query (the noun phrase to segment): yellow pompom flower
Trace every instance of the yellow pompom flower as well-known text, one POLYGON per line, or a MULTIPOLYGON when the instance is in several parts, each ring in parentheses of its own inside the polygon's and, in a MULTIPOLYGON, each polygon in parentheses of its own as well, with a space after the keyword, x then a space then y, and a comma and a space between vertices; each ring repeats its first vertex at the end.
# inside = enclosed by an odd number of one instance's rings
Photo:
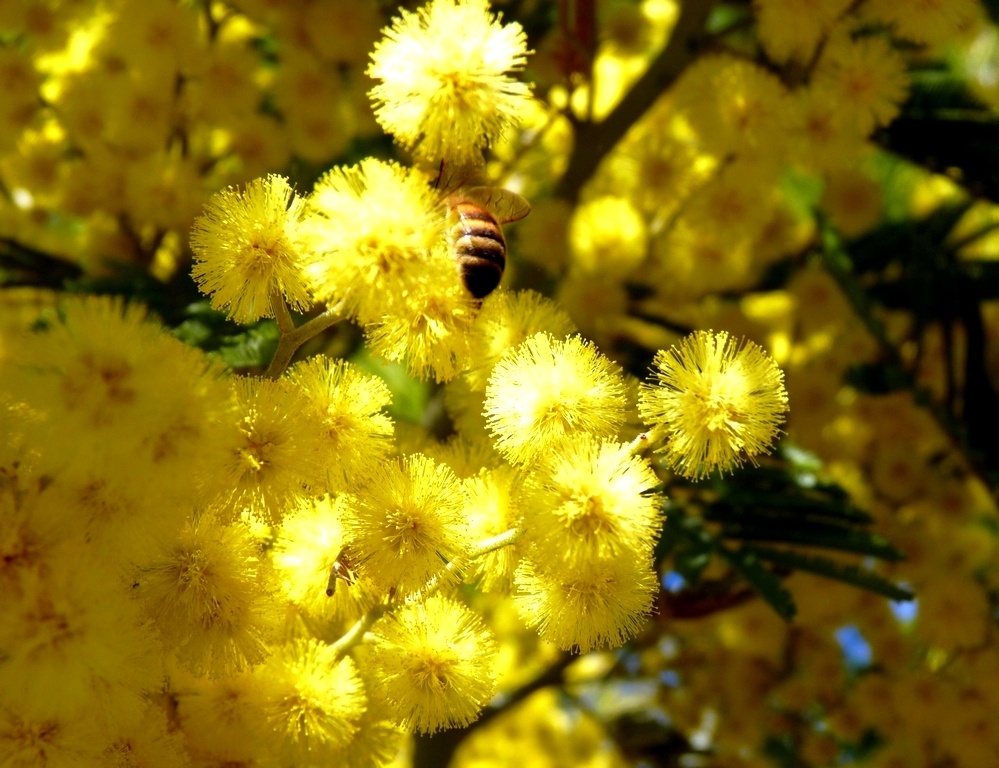
POLYGON ((228 125, 250 118, 256 111, 261 95, 256 77, 262 62, 258 52, 252 48, 249 23, 231 17, 226 27, 229 34, 218 36, 193 64, 193 76, 183 83, 183 96, 187 113, 196 119, 214 125, 228 125))
POLYGON ((332 764, 342 768, 372 768, 376 766, 388 766, 400 755, 404 742, 410 736, 395 721, 395 707, 382 696, 377 695, 372 679, 377 676, 378 670, 368 668, 359 664, 356 668, 359 677, 364 685, 368 698, 364 712, 356 722, 356 729, 350 740, 339 749, 332 764))
POLYGON ((153 0, 143 3, 122 5, 111 16, 107 37, 103 41, 101 54, 114 61, 124 60, 134 65, 138 72, 151 71, 168 77, 178 70, 186 74, 199 58, 199 19, 194 9, 177 5, 167 0, 153 0))
POLYGON ((686 70, 676 86, 676 107, 688 120, 701 146, 706 152, 722 157, 732 153, 749 154, 761 160, 778 160, 784 149, 774 138, 786 130, 790 115, 785 87, 777 77, 755 63, 727 54, 702 56, 686 70))
POLYGON ((190 763, 182 734, 178 732, 173 722, 168 719, 166 709, 150 703, 141 710, 141 719, 135 724, 114 724, 110 730, 99 735, 93 742, 100 752, 100 764, 116 766, 120 765, 155 766, 159 768, 188 768, 190 763))
POLYGON ((331 159, 343 154, 354 132, 353 114, 343 92, 341 74, 333 67, 329 67, 301 44, 282 47, 279 65, 275 68, 272 89, 275 104, 282 117, 290 150, 296 156, 321 166, 328 166, 331 159))
POLYGON ((40 73, 36 71, 32 59, 25 50, 6 46, 0 53, 0 84, 4 91, 4 109, 0 111, 0 148, 8 162, 15 157, 11 154, 24 134, 25 129, 35 123, 35 115, 41 106, 38 96, 38 86, 41 80, 40 73))
POLYGON ((299 14, 295 8, 290 15, 293 21, 301 25, 301 31, 308 40, 307 49, 315 52, 324 61, 348 65, 359 70, 365 62, 369 52, 378 36, 380 27, 383 22, 382 7, 367 0, 340 0, 335 3, 322 3, 309 5, 299 14))
POLYGON ((882 217, 884 208, 883 189, 879 183, 863 172, 849 167, 832 170, 826 175, 826 184, 820 202, 834 224, 843 236, 850 238, 858 237, 873 228, 882 217))
POLYGON ((450 381, 468 366, 469 330, 474 319, 474 301, 460 281, 454 261, 443 242, 430 253, 414 272, 414 283, 407 288, 400 286, 382 297, 383 312, 380 318, 367 324, 365 330, 368 346, 374 354, 393 362, 405 362, 407 369, 419 378, 433 377, 437 382, 450 381))
POLYGON ((673 108, 673 100, 659 99, 629 131, 609 155, 594 179, 604 188, 612 190, 619 194, 626 194, 642 215, 652 231, 660 230, 675 214, 692 191, 709 176, 715 164, 710 156, 700 154, 684 134, 683 122, 673 108))
POLYGON ((561 444, 583 432, 600 437, 614 437, 624 420, 626 386, 620 368, 578 335, 561 341, 546 333, 538 333, 504 355, 496 365, 486 387, 485 411, 488 428, 494 438, 497 450, 513 463, 525 464, 556 449, 561 444))
POLYGON ((583 653, 596 649, 617 647, 637 633, 650 609, 658 583, 649 552, 622 552, 619 556, 571 568, 562 561, 553 566, 531 559, 524 559, 514 576, 518 591, 514 596, 519 612, 528 625, 537 629, 541 638, 564 650, 577 649, 583 653))
POLYGON ((136 589, 147 614, 158 630, 165 646, 174 653, 184 666, 196 674, 220 677, 233 674, 265 659, 268 643, 276 635, 278 617, 258 555, 258 544, 242 524, 224 525, 216 515, 208 513, 194 519, 176 539, 164 545, 161 556, 141 571, 136 589))
POLYGON ((526 62, 526 34, 518 23, 505 24, 490 12, 487 0, 433 0, 415 13, 403 9, 375 47, 367 74, 379 82, 370 92, 379 123, 403 145, 414 150, 418 157, 435 166, 441 159, 460 168, 481 161, 481 149, 495 143, 505 129, 515 124, 531 98, 529 87, 510 76, 522 70, 526 62))
POLYGON ((213 308, 225 310, 235 322, 249 324, 263 317, 272 317, 271 296, 278 292, 294 310, 305 310, 312 304, 306 272, 311 257, 302 240, 300 226, 305 209, 304 201, 296 196, 285 177, 271 175, 250 182, 242 192, 229 188, 214 195, 206 205, 204 214, 196 219, 191 234, 191 247, 195 256, 192 274, 200 289, 210 295, 213 308))
POLYGON ((612 343, 618 325, 621 319, 628 314, 630 300, 625 286, 619 281, 609 281, 599 274, 587 275, 569 276, 559 281, 555 296, 556 302, 568 312, 581 334, 598 342, 612 343))
POLYGON ((481 471, 495 468, 503 464, 501 457, 493 450, 491 441, 483 430, 472 434, 455 434, 443 443, 432 441, 423 446, 421 452, 439 462, 447 464, 459 478, 466 479, 472 478, 481 471))
POLYGON ((352 557, 348 550, 347 518, 351 513, 346 496, 339 496, 334 499, 326 496, 319 499, 306 499, 282 520, 277 532, 272 553, 272 560, 282 594, 311 616, 326 618, 356 619, 360 612, 371 604, 373 591, 369 579, 355 569, 352 557), (339 559, 340 570, 333 571, 339 559))
POLYGON ((432 733, 440 729, 465 726, 474 721, 495 690, 495 639, 477 615, 461 604, 436 594, 425 602, 407 605, 382 620, 374 629, 375 638, 366 660, 375 673, 372 680, 383 696, 396 705, 399 719, 405 727, 423 733, 432 733))
POLYGON ((199 160, 182 154, 177 148, 153 153, 125 165, 125 188, 121 205, 129 219, 143 226, 163 230, 188 231, 202 207, 205 197, 205 182, 199 160))
POLYGON ((276 654, 254 674, 266 682, 252 692, 259 698, 253 703, 263 709, 274 731, 271 747, 277 758, 277 763, 285 765, 322 765, 339 764, 339 752, 349 744, 357 732, 367 705, 367 694, 354 661, 349 658, 339 658, 333 647, 312 639, 297 639, 280 648, 276 654))
POLYGON ((68 562, 81 555, 82 543, 87 537, 87 522, 76 509, 64 503, 60 494, 53 492, 52 486, 18 477, 10 464, 0 469, 5 479, 0 484, 0 604, 9 605, 31 579, 60 567, 60 563, 68 562))
POLYGON ((375 376, 365 373, 349 362, 317 356, 292 366, 287 375, 305 399, 304 408, 309 411, 308 418, 317 425, 324 440, 321 458, 330 479, 330 490, 347 489, 364 475, 365 471, 386 458, 392 449, 393 423, 383 410, 392 403, 392 395, 384 381, 375 376))
POLYGON ((754 0, 753 4, 757 15, 758 32, 760 40, 770 57, 779 62, 794 58, 801 62, 807 62, 824 36, 832 27, 838 17, 845 12, 852 0, 754 0))
POLYGON ((499 290, 485 299, 470 332, 469 344, 472 361, 464 377, 474 391, 483 391, 493 366, 504 353, 537 333, 546 332, 557 338, 562 338, 576 332, 576 328, 564 309, 555 302, 533 291, 507 291, 499 290))
MULTIPOLYGON (((422 267, 434 247, 444 242, 445 211, 424 173, 369 157, 356 166, 333 168, 317 182, 309 199, 309 213, 304 228, 310 246, 319 256, 309 272, 318 301, 345 301, 347 311, 364 323, 376 321, 385 313, 387 303, 400 299, 424 278, 422 267)), ((456 284, 458 271, 452 267, 456 284)))
POLYGON ((70 298, 61 306, 61 319, 40 332, 13 336, 4 354, 4 396, 11 402, 29 406, 34 416, 20 425, 39 453, 39 469, 57 475, 65 484, 107 483, 109 496, 134 496, 138 486, 147 497, 173 504, 188 504, 217 483, 221 461, 231 444, 221 425, 229 418, 227 385, 221 365, 173 337, 138 304, 107 297, 70 298))
POLYGON ((145 694, 159 688, 163 674, 162 659, 152 628, 141 620, 138 606, 117 575, 82 547, 62 549, 62 558, 46 561, 46 569, 22 569, 16 594, 5 596, 0 624, 0 709, 10 708, 27 718, 85 718, 102 727, 135 721, 145 694))
POLYGON ((983 17, 983 8, 979 0, 868 0, 863 7, 865 15, 890 24, 894 34, 906 40, 933 45, 959 41, 964 33, 983 17))
POLYGON ((226 508, 234 516, 247 509, 269 521, 279 520, 289 508, 306 495, 308 487, 320 493, 325 491, 326 476, 323 459, 325 437, 312 415, 301 408, 302 394, 288 379, 272 380, 245 378, 233 381, 237 418, 234 426, 238 435, 235 448, 228 457, 225 471, 227 491, 222 499, 226 508))
POLYGON ((272 726, 261 703, 273 689, 266 678, 252 672, 245 672, 239 675, 219 679, 180 676, 180 680, 171 680, 169 687, 181 694, 176 696, 178 721, 189 750, 198 755, 214 758, 223 763, 229 761, 233 763, 248 762, 266 751, 273 739, 272 726))
POLYGON ((465 514, 467 498, 461 482, 449 467, 416 453, 397 462, 386 462, 370 474, 368 486, 357 496, 352 514, 347 518, 352 550, 361 573, 367 576, 382 591, 394 588, 404 593, 418 590, 449 561, 453 561, 467 550, 470 544, 465 514))
POLYGON ((159 494, 153 495, 144 475, 155 481, 158 474, 146 467, 142 477, 131 473, 127 479, 118 477, 114 466, 98 466, 91 471, 66 477, 56 476, 44 493, 45 506, 55 505, 64 509, 63 518, 74 517, 73 527, 80 523, 85 526, 83 535, 97 556, 124 572, 137 565, 141 566, 158 553, 162 541, 171 539, 181 530, 190 511, 189 505, 169 501, 159 494))
POLYGON ((660 449, 673 469, 683 476, 698 479, 716 470, 729 470, 768 449, 778 433, 788 403, 782 372, 766 352, 751 341, 740 342, 723 332, 698 331, 685 339, 679 346, 657 352, 653 364, 653 384, 643 385, 639 398, 639 411, 645 422, 666 435, 666 442, 660 449))
MULTIPOLYGON (((488 766, 531 766, 535 768, 554 768, 573 766, 577 768, 625 768, 632 763, 622 755, 620 749, 609 742, 607 727, 589 707, 567 706, 564 692, 557 686, 546 686, 501 712, 498 716, 471 729, 460 743, 452 761, 453 768, 484 768, 488 766)), ((752 768, 742 764, 739 768, 752 768)))
POLYGON ((952 652, 962 649, 981 647, 988 637, 991 611, 986 593, 973 577, 965 573, 940 572, 919 589, 919 613, 917 621, 917 629, 921 638, 931 645, 952 652))
POLYGON ((793 91, 790 101, 791 107, 791 125, 789 131, 789 150, 792 160, 813 171, 833 170, 854 165, 859 157, 869 149, 866 139, 866 131, 860 129, 853 117, 840 108, 837 98, 827 87, 810 86, 793 91))
POLYGON ((647 242, 648 234, 645 220, 632 204, 624 198, 608 195, 581 204, 575 210, 569 223, 569 240, 572 250, 571 271, 581 274, 597 274, 613 278, 622 278, 641 264, 648 252, 647 242))
MULTIPOLYGON (((472 537, 479 542, 506 532, 520 524, 522 508, 522 479, 520 471, 506 464, 493 468, 483 468, 479 473, 465 481, 469 499, 467 510, 468 523, 472 537)), ((515 546, 505 546, 477 558, 472 565, 478 577, 478 588, 485 592, 508 588, 519 557, 519 552, 515 546)))
POLYGON ((836 30, 828 39, 814 71, 813 81, 814 87, 825 90, 850 117, 860 131, 868 133, 877 127, 886 125, 897 115, 909 89, 909 78, 904 57, 893 48, 889 40, 882 37, 868 36, 854 39, 844 31, 836 30))
POLYGON ((95 729, 93 723, 75 713, 68 716, 28 716, 19 706, 0 706, 0 755, 4 756, 5 764, 18 768, 33 768, 37 766, 68 766, 72 768, 106 764, 102 762, 94 745, 95 729))
POLYGON ((524 502, 524 544, 533 547, 532 557, 547 562, 567 561, 570 568, 582 568, 595 561, 627 556, 634 552, 651 552, 662 521, 661 498, 653 492, 660 482, 646 460, 633 455, 628 445, 599 439, 582 434, 568 442, 547 462, 528 478, 524 502))
MULTIPOLYGON (((125 59, 136 68, 122 68, 128 75, 103 71, 105 82, 114 86, 103 90, 105 96, 102 100, 102 137, 107 146, 115 147, 121 157, 137 157, 154 152, 170 143, 171 131, 175 129, 174 97, 171 91, 171 78, 176 76, 171 69, 162 67, 157 59, 142 51, 144 61, 135 61, 133 56, 125 54, 125 59)), ((130 40, 130 52, 138 52, 143 49, 130 40)), ((123 163, 128 174, 129 164, 123 163)), ((104 50, 105 55, 112 52, 104 50)))
MULTIPOLYGON (((685 201, 683 211, 678 220, 701 232, 720 232, 724 234, 715 240, 725 245, 757 239, 774 211, 776 199, 776 176, 772 165, 745 158, 738 158, 726 164, 685 201)), ((701 263, 697 260, 694 269, 704 271, 726 271, 724 267, 701 263)))

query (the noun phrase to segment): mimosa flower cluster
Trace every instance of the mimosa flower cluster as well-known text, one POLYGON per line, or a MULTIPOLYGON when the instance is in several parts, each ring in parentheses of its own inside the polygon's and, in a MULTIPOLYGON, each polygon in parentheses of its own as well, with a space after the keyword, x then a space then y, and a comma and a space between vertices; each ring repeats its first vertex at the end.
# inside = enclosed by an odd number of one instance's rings
MULTIPOLYGON (((865 328, 823 264, 815 221, 845 240, 866 235, 887 216, 965 200, 938 179, 899 183, 875 142, 893 124, 927 62, 962 62, 976 98, 999 107, 990 54, 999 38, 976 0, 752 0, 728 28, 699 1, 502 4, 512 21, 482 0, 432 0, 391 17, 370 0, 77 2, 14 0, 0 8, 0 278, 30 281, 37 254, 51 256, 37 283, 55 285, 65 269, 75 290, 150 298, 0 291, 0 766, 25 766, 403 766, 414 739, 445 729, 470 728, 451 764, 624 765, 608 741, 636 716, 670 724, 666 746, 685 745, 694 761, 759 768, 773 752, 802 765, 995 765, 999 752, 989 729, 994 674, 995 503, 936 423, 904 393, 879 397, 846 385, 848 371, 883 359, 885 342, 939 401, 952 397, 953 375, 941 364, 962 334, 890 313, 865 328), (792 629, 764 609, 729 567, 663 532, 677 518, 700 523, 701 506, 739 467, 784 470, 791 455, 816 463, 908 558, 886 574, 921 590, 916 619, 894 616, 885 601, 797 571, 786 579, 801 613, 792 629), (455 203, 470 187, 523 194, 534 211, 507 229, 503 284, 482 299, 471 295, 457 262, 455 203), (187 311, 162 298, 182 283, 206 296, 216 323, 277 336, 274 359, 234 370, 193 346, 187 311), (680 554, 720 599, 687 622, 669 610, 680 554), (862 634, 873 660, 860 672, 844 668, 845 629, 862 634), (567 663, 568 697, 546 690, 506 708, 567 663), (644 71, 656 74, 656 98, 634 99, 644 71), (780 459, 765 458, 787 429, 795 445, 780 459), (485 707, 508 710, 473 731, 485 707), (640 682, 616 698, 616 679, 640 682)), ((995 209, 979 199, 954 240, 995 259, 995 209)), ((999 328, 999 312, 981 312, 987 335, 999 328)))
MULTIPOLYGON (((779 370, 757 348, 691 349, 680 368, 649 384, 648 400, 665 385, 686 390, 727 426, 692 432, 666 407, 651 410, 651 433, 638 434, 630 383, 621 368, 580 335, 555 303, 535 293, 500 290, 479 303, 463 287, 444 231, 446 207, 430 173, 373 158, 328 172, 306 196, 275 175, 215 194, 193 226, 194 278, 216 307, 241 324, 273 316, 283 337, 268 377, 232 377, 203 354, 176 341, 139 306, 105 298, 68 299, 39 332, 24 332, 4 346, 4 524, 3 734, 26 755, 80 752, 104 760, 135 739, 154 764, 177 764, 181 733, 196 754, 229 761, 265 758, 275 764, 377 764, 392 754, 397 734, 466 725, 474 719, 496 690, 496 639, 486 623, 455 589, 465 579, 514 595, 523 620, 561 649, 582 651, 619 645, 640 630, 658 586, 652 551, 663 523, 661 479, 650 456, 658 447, 674 470, 694 476, 752 458, 773 444, 786 401, 779 370), (451 443, 482 452, 482 462, 453 465, 431 451, 401 448, 385 410, 392 398, 386 384, 349 362, 318 355, 282 368, 307 337, 344 318, 361 324, 372 353, 405 363, 413 375, 461 383, 459 411, 479 408, 485 421, 457 432, 451 443), (72 729, 96 696, 103 705, 84 722, 101 735, 84 748, 72 729), (167 681, 176 702, 177 731, 150 698, 167 681), (226 727, 206 730, 198 719, 227 699, 226 727), (296 328, 292 315, 324 306, 325 313, 296 328)), ((532 99, 526 86, 508 77, 522 68, 527 52, 523 30, 492 15, 485 4, 437 0, 415 14, 403 13, 373 52, 371 71, 379 120, 426 163, 466 166, 532 99), (483 61, 457 60, 436 45, 458 31, 483 43, 461 49, 483 61)))

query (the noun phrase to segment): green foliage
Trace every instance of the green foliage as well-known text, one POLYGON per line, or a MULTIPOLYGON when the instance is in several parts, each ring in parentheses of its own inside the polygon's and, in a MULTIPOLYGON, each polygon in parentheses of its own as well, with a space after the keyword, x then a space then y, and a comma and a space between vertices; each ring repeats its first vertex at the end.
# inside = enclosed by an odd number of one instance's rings
POLYGON ((745 548, 733 549, 718 543, 716 550, 719 556, 733 568, 734 572, 744 579, 783 619, 790 621, 794 616, 797 610, 791 593, 782 583, 780 578, 771 570, 766 567, 759 556, 751 549, 745 548))
MULTIPOLYGON (((786 463, 773 463, 741 470, 730 477, 714 479, 707 488, 699 489, 688 502, 667 504, 667 526, 660 547, 659 556, 687 582, 684 589, 694 595, 706 588, 701 578, 715 556, 722 560, 782 617, 791 621, 796 611, 793 597, 781 580, 796 570, 810 572, 899 600, 911 599, 913 593, 881 576, 863 564, 872 560, 899 561, 903 554, 886 539, 871 530, 872 517, 852 504, 839 486, 818 480, 811 470, 815 465, 814 457, 788 446, 782 453, 786 463), (815 550, 863 557, 859 563, 849 564, 815 550)), ((717 590, 717 582, 706 586, 710 590, 717 590)), ((736 587, 729 579, 728 590, 736 587)))
POLYGON ((185 317, 173 330, 175 336, 187 343, 218 355, 227 366, 238 371, 265 369, 273 356, 277 346, 278 334, 274 321, 262 321, 250 326, 240 326, 231 322, 224 313, 212 309, 207 301, 192 303, 186 308, 185 317))
MULTIPOLYGON (((420 4, 346 0, 105 4, 106 19, 91 14, 93 4, 18 1, 0 19, 0 566, 17 571, 54 529, 70 552, 97 547, 134 585, 121 594, 119 572, 81 566, 58 549, 1 601, 17 605, 0 646, 0 733, 12 728, 24 690, 37 710, 71 725, 99 680, 117 709, 107 722, 132 723, 137 700, 161 718, 150 763, 172 766, 191 753, 217 764, 331 762, 372 768, 392 759, 391 735, 460 725, 444 736, 413 735, 414 766, 537 764, 818 768, 884 763, 970 768, 999 762, 991 734, 999 541, 999 0, 947 0, 915 11, 905 0, 516 0, 435 2, 445 25, 433 28, 420 4), (775 455, 693 484, 669 462, 701 434, 700 448, 734 445, 729 458, 746 461, 746 411, 727 407, 731 370, 694 355, 681 381, 658 382, 664 392, 697 390, 691 423, 662 441, 685 414, 652 426, 634 404, 659 352, 706 328, 767 350, 791 408, 775 455), (474 180, 524 194, 535 210, 508 232, 501 296, 541 294, 523 317, 494 299, 471 302, 455 271, 447 196, 426 174, 451 161, 474 180), (77 652, 51 654, 79 684, 54 700, 37 674, 31 618, 66 600, 87 620, 77 652), (248 699, 237 698, 248 746, 217 725, 223 713, 212 697, 247 684, 248 699), (205 579, 200 616, 183 611, 169 557, 180 571, 205 579), (151 633, 125 665, 97 606, 130 630, 151 633), (68 327, 56 294, 102 295, 124 300, 77 311, 83 333, 68 327), (871 661, 851 664, 836 632, 848 622, 870 645, 871 661), (96 423, 117 432, 64 428, 79 404, 98 404, 96 423), (73 365, 38 355, 35 341, 83 351, 73 365), (647 502, 640 548, 619 547, 647 502), (75 461, 115 447, 114 459, 62 474, 75 461), (248 325, 225 313, 255 288, 248 325), (245 195, 266 173, 287 195, 245 195), (594 359, 567 353, 573 323, 594 359), (434 689, 422 664, 459 672, 434 689), (595 399, 594 368, 620 385, 595 399), (622 491, 629 466, 647 469, 647 481, 622 491), (892 617, 886 600, 910 603, 915 619, 892 617), (114 319, 124 341, 106 337, 94 318, 114 319), (185 570, 185 546, 213 567, 185 570), (522 340, 547 334, 547 358, 522 340), (430 564, 415 577, 403 550, 430 564), (106 419, 136 401, 123 424, 106 419), (518 453, 493 450, 517 436, 518 453), (196 285, 191 264, 210 264, 196 285), (486 733, 487 748, 462 754, 486 733)), ((0 765, 40 759, 0 738, 0 765)))
POLYGON ((964 81, 947 68, 938 66, 914 72, 912 93, 901 116, 891 123, 878 138, 885 148, 922 166, 957 179, 974 195, 999 201, 999 127, 992 112, 971 94, 964 81))
POLYGON ((913 592, 871 572, 861 566, 841 564, 824 557, 786 550, 773 549, 768 547, 750 546, 745 551, 782 569, 802 570, 859 587, 884 596, 894 601, 903 601, 912 600, 915 596, 913 592))

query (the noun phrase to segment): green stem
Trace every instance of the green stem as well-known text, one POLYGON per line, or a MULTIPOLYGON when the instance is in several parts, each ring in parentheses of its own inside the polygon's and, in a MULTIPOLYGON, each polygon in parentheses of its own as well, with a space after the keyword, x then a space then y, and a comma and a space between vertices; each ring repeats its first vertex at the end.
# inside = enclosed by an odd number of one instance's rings
POLYGON ((656 425, 649 430, 641 433, 634 438, 629 445, 629 454, 639 456, 643 454, 651 448, 655 448, 666 436, 666 429, 665 425, 656 425))
POLYGON ((465 558, 457 558, 446 565, 444 569, 429 580, 426 585, 417 592, 407 598, 406 602, 420 602, 436 593, 447 580, 450 575, 470 561, 512 544, 518 539, 522 532, 520 528, 513 528, 476 544, 465 558))
POLYGON ((274 293, 271 297, 271 302, 280 335, 280 339, 272 360, 265 374, 267 378, 278 379, 286 369, 295 353, 304 343, 343 319, 343 301, 328 308, 321 314, 311 319, 299 327, 295 327, 288 308, 280 294, 274 293))
POLYGON ((522 529, 516 528, 512 528, 502 533, 480 542, 474 546, 470 555, 470 559, 475 559, 512 544, 522 535, 522 529))
POLYGON ((282 336, 292 333, 295 329, 294 323, 286 303, 279 289, 275 288, 272 289, 270 296, 270 302, 277 326, 282 336))
POLYGON ((364 636, 379 619, 387 613, 395 609, 401 603, 388 601, 388 602, 376 604, 360 617, 348 631, 332 645, 337 660, 343 658, 350 649, 362 642, 364 636))

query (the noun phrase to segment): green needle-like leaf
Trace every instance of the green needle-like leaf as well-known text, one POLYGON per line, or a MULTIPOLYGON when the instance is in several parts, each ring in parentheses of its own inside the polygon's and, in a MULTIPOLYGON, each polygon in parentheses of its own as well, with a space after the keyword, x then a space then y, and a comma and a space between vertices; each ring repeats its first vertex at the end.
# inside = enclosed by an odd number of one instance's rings
POLYGON ((888 543, 883 537, 863 531, 849 529, 838 526, 802 521, 793 527, 784 522, 780 522, 770 525, 755 523, 739 523, 725 526, 723 533, 725 538, 747 541, 762 541, 788 543, 855 553, 874 557, 885 560, 896 561, 903 559, 902 554, 888 543))
POLYGON ((719 544, 717 551, 746 582, 786 621, 792 620, 796 613, 796 605, 790 592, 783 584, 780 578, 765 566, 758 555, 746 549, 731 549, 719 544))
POLYGON ((747 546, 744 550, 756 554, 759 558, 783 567, 810 572, 864 589, 884 596, 896 601, 911 600, 914 596, 912 592, 882 577, 854 565, 839 563, 821 556, 809 555, 787 550, 780 550, 764 547, 747 546))
POLYGON ((850 523, 867 524, 872 520, 869 515, 844 502, 818 497, 811 497, 800 493, 795 495, 736 490, 730 493, 721 501, 711 506, 709 517, 720 520, 732 518, 743 520, 757 515, 772 520, 779 518, 792 518, 797 521, 805 517, 822 520, 838 521, 850 523))

